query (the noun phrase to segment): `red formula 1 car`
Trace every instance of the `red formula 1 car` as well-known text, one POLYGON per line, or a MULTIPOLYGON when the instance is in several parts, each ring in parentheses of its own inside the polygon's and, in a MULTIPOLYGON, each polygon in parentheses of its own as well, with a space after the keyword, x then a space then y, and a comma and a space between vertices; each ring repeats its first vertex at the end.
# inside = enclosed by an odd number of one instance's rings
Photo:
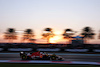
POLYGON ((57 55, 53 54, 48 54, 45 52, 34 52, 32 53, 20 52, 20 56, 22 59, 23 60, 63 60, 63 58, 57 55))

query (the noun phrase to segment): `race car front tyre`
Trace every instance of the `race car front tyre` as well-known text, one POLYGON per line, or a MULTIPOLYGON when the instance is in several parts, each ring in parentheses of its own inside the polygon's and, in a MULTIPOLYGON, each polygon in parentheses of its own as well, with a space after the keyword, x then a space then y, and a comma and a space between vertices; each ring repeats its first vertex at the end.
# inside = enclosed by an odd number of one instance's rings
POLYGON ((60 60, 62 60, 62 58, 57 59, 60 60))
POLYGON ((57 57, 53 56, 49 59, 52 60, 56 60, 56 58, 57 57))

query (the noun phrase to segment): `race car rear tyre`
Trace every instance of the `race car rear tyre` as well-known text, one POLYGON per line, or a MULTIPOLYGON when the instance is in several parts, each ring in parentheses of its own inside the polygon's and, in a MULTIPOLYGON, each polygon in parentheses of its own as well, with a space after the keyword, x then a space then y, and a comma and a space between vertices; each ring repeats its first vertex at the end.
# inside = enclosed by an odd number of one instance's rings
POLYGON ((22 60, 27 60, 27 56, 25 55, 20 56, 22 57, 22 60))
POLYGON ((28 56, 27 57, 27 60, 31 60, 33 59, 28 56))

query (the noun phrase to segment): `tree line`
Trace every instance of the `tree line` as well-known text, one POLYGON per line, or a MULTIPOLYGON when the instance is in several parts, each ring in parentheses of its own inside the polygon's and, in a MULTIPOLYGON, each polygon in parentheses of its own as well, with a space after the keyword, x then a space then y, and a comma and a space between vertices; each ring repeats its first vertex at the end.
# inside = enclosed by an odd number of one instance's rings
MULTIPOLYGON (((94 39, 94 36, 97 34, 93 32, 95 31, 90 27, 85 27, 81 30, 83 31, 78 35, 82 36, 84 40, 94 39)), ((16 30, 13 28, 8 28, 6 32, 4 34, 4 39, 9 40, 9 42, 13 42, 12 41, 17 39, 18 38, 16 30)), ((34 42, 35 41, 34 37, 34 33, 32 29, 26 29, 23 34, 22 37, 22 41, 26 41, 24 40, 34 42)), ((47 43, 50 43, 50 38, 54 37, 56 34, 53 33, 53 29, 51 28, 45 28, 43 34, 42 32, 42 37, 46 39, 47 39, 47 43)), ((71 40, 73 36, 76 32, 69 28, 67 29, 65 29, 62 35, 64 39, 66 39, 71 40)), ((98 39, 100 39, 100 30, 99 32, 98 39)))

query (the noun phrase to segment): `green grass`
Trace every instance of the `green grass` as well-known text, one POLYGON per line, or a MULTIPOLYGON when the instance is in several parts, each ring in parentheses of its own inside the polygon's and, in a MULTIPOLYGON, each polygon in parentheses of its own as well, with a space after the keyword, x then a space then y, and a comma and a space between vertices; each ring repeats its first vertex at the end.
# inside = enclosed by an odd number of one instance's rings
POLYGON ((71 65, 59 64, 22 64, 12 63, 14 64, 8 63, 0 63, 0 67, 100 67, 100 66, 92 65, 71 65))

